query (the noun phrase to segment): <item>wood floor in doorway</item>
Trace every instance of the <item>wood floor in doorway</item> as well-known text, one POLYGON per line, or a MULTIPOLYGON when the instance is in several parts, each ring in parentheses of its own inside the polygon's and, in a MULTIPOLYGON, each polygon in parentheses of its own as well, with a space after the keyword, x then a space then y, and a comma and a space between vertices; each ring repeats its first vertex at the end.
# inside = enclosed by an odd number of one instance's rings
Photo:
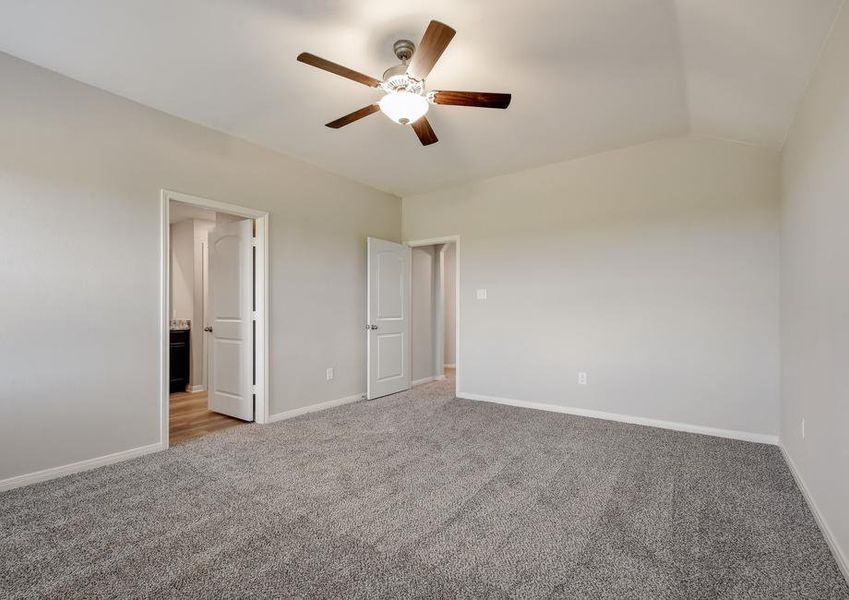
POLYGON ((186 393, 174 393, 170 395, 169 438, 171 447, 209 433, 241 424, 243 421, 207 410, 208 397, 206 392, 186 393))

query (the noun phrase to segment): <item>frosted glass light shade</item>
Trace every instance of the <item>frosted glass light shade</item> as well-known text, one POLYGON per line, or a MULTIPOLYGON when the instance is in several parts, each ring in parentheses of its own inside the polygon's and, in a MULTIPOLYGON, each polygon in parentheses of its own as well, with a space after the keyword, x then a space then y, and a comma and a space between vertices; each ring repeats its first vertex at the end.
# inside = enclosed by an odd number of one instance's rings
POLYGON ((408 124, 417 120, 426 114, 429 108, 429 104, 424 96, 404 91, 394 91, 386 94, 378 103, 380 110, 396 123, 403 124, 408 124))

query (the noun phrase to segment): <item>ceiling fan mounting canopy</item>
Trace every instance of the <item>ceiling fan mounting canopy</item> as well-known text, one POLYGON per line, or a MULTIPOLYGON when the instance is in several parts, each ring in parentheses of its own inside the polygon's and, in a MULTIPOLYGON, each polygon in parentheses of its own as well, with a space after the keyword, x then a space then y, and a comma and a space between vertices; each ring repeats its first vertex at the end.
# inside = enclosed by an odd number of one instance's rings
POLYGON ((398 59, 405 63, 411 59, 415 51, 415 45, 412 41, 404 39, 400 39, 393 44, 393 51, 398 59))
POLYGON ((451 27, 434 20, 430 22, 417 49, 412 41, 404 39, 396 41, 393 45, 393 51, 401 63, 386 70, 381 81, 309 53, 302 53, 297 57, 299 61, 380 90, 386 94, 380 101, 326 124, 330 128, 338 129, 373 113, 381 111, 398 124, 411 125, 422 144, 426 146, 438 142, 437 138, 425 116, 431 104, 507 109, 512 95, 500 93, 449 91, 426 91, 424 81, 456 33, 451 27))

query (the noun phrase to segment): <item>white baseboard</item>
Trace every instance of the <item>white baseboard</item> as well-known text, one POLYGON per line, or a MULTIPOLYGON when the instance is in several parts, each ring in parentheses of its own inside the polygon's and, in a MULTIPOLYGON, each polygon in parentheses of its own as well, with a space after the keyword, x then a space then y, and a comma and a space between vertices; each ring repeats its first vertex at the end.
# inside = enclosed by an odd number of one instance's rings
POLYGON ((439 375, 434 377, 433 380, 436 381, 441 381, 446 379, 446 377, 443 373, 443 375, 439 375))
POLYGON ((443 367, 446 368, 456 368, 456 364, 452 363, 450 364, 443 364, 443 367))
POLYGON ((429 383, 435 380, 435 376, 429 376, 431 377, 426 377, 421 379, 415 380, 411 382, 411 387, 415 387, 419 385, 423 385, 424 384, 429 383))
POLYGON ((343 405, 355 402, 364 399, 365 393, 358 394, 304 407, 294 409, 270 415, 268 419, 267 423, 271 423, 296 417, 307 413, 316 412, 343 405))
POLYGON ((722 429, 704 426, 640 417, 587 409, 511 399, 457 391, 456 396, 463 399, 483 401, 519 407, 600 419, 700 434, 774 445, 778 445, 779 441, 778 436, 774 435, 722 429))
POLYGON ((204 385, 195 385, 197 386, 192 386, 190 390, 191 393, 196 393, 206 391, 206 389, 204 385))
POLYGON ((814 517, 845 579, 849 584, 849 559, 846 554, 840 546, 835 536, 831 530, 813 498, 799 470, 790 456, 782 444, 780 444, 780 448, 786 462, 814 517))
POLYGON ((5 479, 0 481, 0 492, 84 471, 120 462, 162 450, 162 444, 158 442, 153 444, 81 461, 62 466, 50 468, 5 479))

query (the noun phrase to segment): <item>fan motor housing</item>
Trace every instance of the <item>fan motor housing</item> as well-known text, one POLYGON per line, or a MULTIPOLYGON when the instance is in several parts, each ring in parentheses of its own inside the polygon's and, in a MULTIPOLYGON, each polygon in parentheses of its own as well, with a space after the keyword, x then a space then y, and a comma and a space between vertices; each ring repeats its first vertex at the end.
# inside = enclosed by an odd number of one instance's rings
POLYGON ((381 87, 385 92, 390 93, 400 91, 405 91, 416 94, 422 95, 424 91, 424 87, 423 82, 418 81, 410 77, 406 73, 406 65, 398 65, 403 69, 399 74, 396 67, 389 69, 384 75, 384 79, 381 87))

